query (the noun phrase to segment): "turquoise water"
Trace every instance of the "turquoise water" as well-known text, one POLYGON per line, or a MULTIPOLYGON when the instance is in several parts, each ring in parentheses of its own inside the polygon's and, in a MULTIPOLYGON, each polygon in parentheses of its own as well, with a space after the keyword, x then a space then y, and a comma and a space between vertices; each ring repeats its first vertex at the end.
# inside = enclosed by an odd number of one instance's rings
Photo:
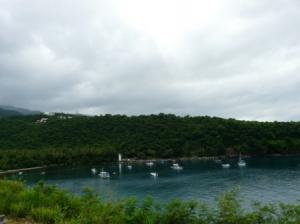
POLYGON ((46 170, 46 174, 42 176, 41 171, 33 171, 24 173, 21 178, 31 185, 42 179, 46 184, 54 184, 62 188, 67 189, 75 193, 80 193, 84 187, 88 186, 105 198, 112 199, 117 199, 132 196, 141 199, 148 195, 152 195, 156 200, 164 202, 174 198, 200 200, 209 203, 214 203, 216 197, 228 190, 238 187, 242 199, 247 202, 256 200, 262 202, 270 202, 274 201, 289 202, 293 202, 300 199, 300 156, 295 157, 277 157, 251 158, 245 159, 247 166, 241 169, 237 165, 237 160, 230 160, 231 168, 227 169, 223 169, 220 164, 213 161, 202 161, 198 160, 188 161, 177 161, 185 168, 181 171, 176 171, 171 169, 172 162, 155 162, 154 167, 149 167, 144 164, 133 164, 130 171, 126 165, 122 165, 121 170, 118 164, 102 164, 86 167, 64 167, 54 168, 46 170), (103 169, 111 174, 111 179, 102 179, 98 176, 92 174, 91 170, 92 166, 99 170, 103 169), (154 178, 149 174, 154 171, 158 173, 158 177, 154 178))

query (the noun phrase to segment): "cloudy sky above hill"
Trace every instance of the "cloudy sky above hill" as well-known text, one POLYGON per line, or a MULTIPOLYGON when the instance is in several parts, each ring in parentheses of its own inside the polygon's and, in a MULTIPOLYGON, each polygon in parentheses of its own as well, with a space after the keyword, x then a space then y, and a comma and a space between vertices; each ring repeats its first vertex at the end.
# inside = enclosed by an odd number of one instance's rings
POLYGON ((300 120, 300 0, 254 0, 250 1, 236 0, 109 0, 58 0, 0 0, 0 104, 7 104, 45 111, 58 111, 94 114, 127 114, 174 113, 180 115, 205 115, 260 120, 300 120))

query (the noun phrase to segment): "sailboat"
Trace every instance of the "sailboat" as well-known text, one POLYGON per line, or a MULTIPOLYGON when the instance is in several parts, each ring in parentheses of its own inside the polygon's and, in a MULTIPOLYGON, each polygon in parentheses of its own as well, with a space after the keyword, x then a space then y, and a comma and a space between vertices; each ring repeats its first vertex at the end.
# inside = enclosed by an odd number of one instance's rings
POLYGON ((96 174, 97 172, 96 168, 92 168, 91 171, 93 174, 96 174))
POLYGON ((241 152, 239 156, 238 166, 241 167, 245 167, 246 165, 246 163, 243 159, 242 161, 241 152))

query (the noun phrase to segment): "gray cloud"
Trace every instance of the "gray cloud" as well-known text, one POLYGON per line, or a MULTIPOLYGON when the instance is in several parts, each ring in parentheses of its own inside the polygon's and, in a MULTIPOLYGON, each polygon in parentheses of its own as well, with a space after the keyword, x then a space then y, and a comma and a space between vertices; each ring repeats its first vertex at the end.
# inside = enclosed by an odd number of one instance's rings
POLYGON ((112 113, 130 114, 173 113, 180 115, 206 115, 261 120, 300 120, 299 92, 300 86, 300 38, 299 1, 295 0, 256 0, 247 2, 236 0, 202 2, 193 0, 183 2, 166 0, 163 4, 155 0, 150 2, 130 0, 125 3, 119 0, 105 1, 92 0, 84 1, 64 0, 60 1, 18 0, 1 0, 0 8, 0 104, 8 104, 46 111, 61 111, 93 114, 112 113))

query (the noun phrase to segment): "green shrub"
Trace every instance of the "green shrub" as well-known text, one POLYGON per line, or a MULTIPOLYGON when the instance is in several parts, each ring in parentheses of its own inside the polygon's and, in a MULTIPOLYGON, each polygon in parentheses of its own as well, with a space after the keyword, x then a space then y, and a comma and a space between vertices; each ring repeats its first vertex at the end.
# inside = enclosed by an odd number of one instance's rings
POLYGON ((261 205, 260 203, 254 203, 251 209, 245 210, 241 207, 241 202, 237 194, 237 190, 230 191, 222 195, 217 202, 217 206, 213 208, 209 207, 205 204, 191 201, 185 202, 177 199, 163 205, 156 204, 151 197, 144 198, 144 201, 140 202, 133 198, 122 201, 112 202, 101 200, 98 195, 87 189, 81 196, 76 196, 52 186, 47 186, 41 182, 32 188, 27 188, 22 183, 14 181, 0 180, 0 213, 16 217, 28 217, 39 223, 54 224, 160 224, 271 224, 300 224, 300 204, 289 204, 277 203, 261 205))
POLYGON ((31 216, 35 221, 48 224, 57 223, 62 219, 62 215, 60 211, 56 208, 50 208, 41 207, 37 208, 33 208, 30 213, 31 216))
POLYGON ((235 189, 234 190, 227 192, 220 197, 217 202, 218 210, 217 214, 220 221, 220 224, 222 223, 227 224, 231 224, 242 223, 243 216, 243 212, 241 208, 240 202, 237 196, 238 191, 239 190, 235 189))
POLYGON ((193 202, 183 202, 177 199, 169 203, 166 207, 164 218, 164 223, 169 224, 183 224, 196 223, 197 221, 196 214, 197 216, 196 211, 197 203, 193 202))
POLYGON ((21 201, 16 203, 15 203, 10 206, 10 213, 14 216, 22 218, 27 216, 28 215, 30 210, 28 206, 28 203, 24 202, 25 201, 21 201))

